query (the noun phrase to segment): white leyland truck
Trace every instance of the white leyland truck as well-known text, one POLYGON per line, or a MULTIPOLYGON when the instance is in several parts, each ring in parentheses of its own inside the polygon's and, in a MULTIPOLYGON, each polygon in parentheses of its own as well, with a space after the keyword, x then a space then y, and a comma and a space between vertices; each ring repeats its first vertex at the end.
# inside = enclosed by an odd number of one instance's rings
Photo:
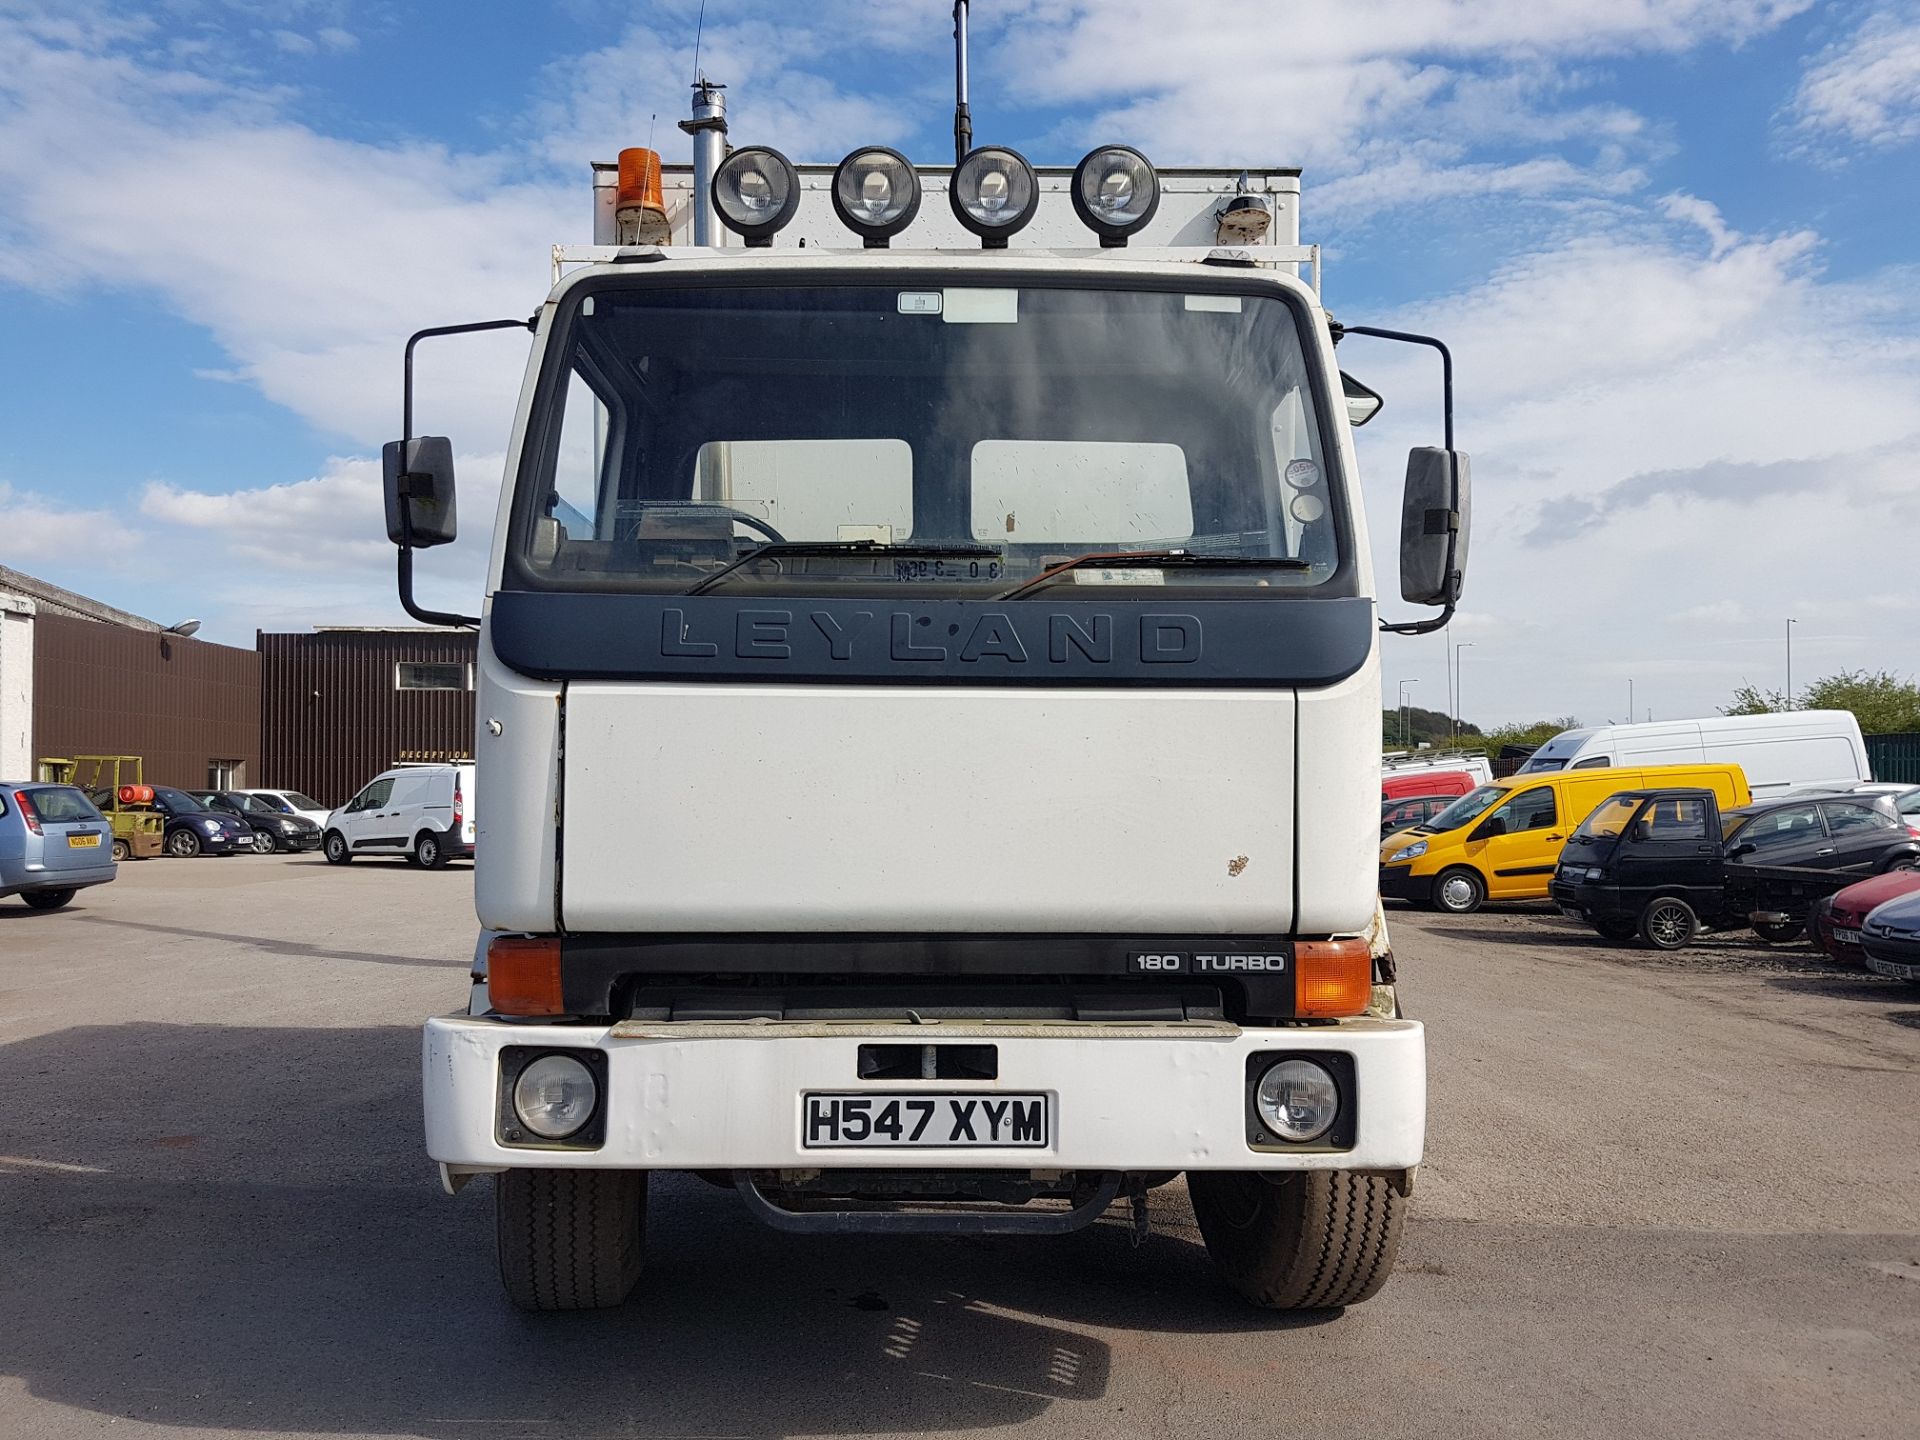
MULTIPOLYGON (((938 169, 870 148, 833 167, 795 167, 769 148, 726 149, 715 87, 701 87, 692 175, 634 151, 596 177, 600 245, 555 251, 556 284, 530 323, 533 341, 506 469, 479 630, 477 907, 482 930, 469 1009, 427 1022, 423 1047, 426 1142, 449 1187, 493 1176, 500 1271, 513 1301, 539 1310, 618 1305, 637 1282, 649 1175, 680 1170, 732 1189, 760 1220, 793 1232, 1063 1233, 1121 1207, 1144 1230, 1148 1190, 1183 1175, 1208 1248, 1226 1282, 1265 1307, 1337 1307, 1371 1296, 1390 1271, 1424 1137, 1423 1027, 1399 1014, 1376 900, 1379 623, 1350 426, 1379 403, 1335 364, 1336 326, 1316 298, 1317 256, 1298 245, 1294 172, 1161 172, 1120 146, 1054 171, 992 146, 938 169)), ((1401 560, 1403 598, 1450 612, 1465 555, 1465 462, 1448 447, 1413 452, 1401 560)), ((450 443, 409 433, 387 449, 388 517, 412 609, 410 553, 455 533, 450 443)))

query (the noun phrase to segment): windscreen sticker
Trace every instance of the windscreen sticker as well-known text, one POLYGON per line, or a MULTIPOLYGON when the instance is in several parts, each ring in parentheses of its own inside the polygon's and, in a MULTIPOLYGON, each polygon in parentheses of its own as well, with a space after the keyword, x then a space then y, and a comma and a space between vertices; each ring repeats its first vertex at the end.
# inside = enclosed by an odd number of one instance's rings
POLYGON ((1122 586, 1161 585, 1165 583, 1164 571, 1158 569, 1136 568, 1098 568, 1082 566, 1068 572, 1076 585, 1118 585, 1122 586))
POLYGON ((1186 311, 1196 311, 1238 314, 1243 312, 1243 297, 1235 295, 1200 294, 1188 294, 1183 297, 1186 311))
POLYGON ((942 296, 940 292, 898 292, 897 297, 897 312, 904 315, 911 314, 938 314, 942 312, 942 296))
POLYGON ((985 289, 968 287, 943 290, 942 316, 945 322, 951 324, 1017 324, 1019 291, 1015 289, 985 289))

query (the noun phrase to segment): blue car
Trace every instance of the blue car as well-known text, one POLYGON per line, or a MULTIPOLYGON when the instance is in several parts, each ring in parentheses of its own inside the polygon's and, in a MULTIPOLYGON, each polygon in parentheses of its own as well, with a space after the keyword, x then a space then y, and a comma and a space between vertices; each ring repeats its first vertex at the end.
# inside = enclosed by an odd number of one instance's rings
POLYGON ((109 823, 83 792, 74 786, 31 782, 0 782, 0 897, 17 894, 32 908, 51 911, 67 904, 79 889, 112 881, 116 874, 109 823))
POLYGON ((191 858, 203 855, 225 855, 253 851, 256 836, 250 825, 233 813, 213 809, 205 802, 182 790, 155 786, 153 804, 166 818, 163 848, 167 855, 179 858, 191 858))
POLYGON ((1860 932, 1860 943, 1866 965, 1876 973, 1920 984, 1920 891, 1881 903, 1867 915, 1860 932))

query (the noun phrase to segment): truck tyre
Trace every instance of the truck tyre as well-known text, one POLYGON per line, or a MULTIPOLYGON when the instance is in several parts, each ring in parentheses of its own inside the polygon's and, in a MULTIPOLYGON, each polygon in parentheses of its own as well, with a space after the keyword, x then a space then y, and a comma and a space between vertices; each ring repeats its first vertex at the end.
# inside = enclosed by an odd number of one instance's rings
POLYGON ((1336 1171, 1305 1171, 1276 1173, 1188 1172, 1189 1195, 1210 1258, 1221 1279, 1254 1305, 1281 1310, 1333 1308, 1360 1303, 1373 1295, 1384 1283, 1394 1266, 1407 1204, 1403 1191, 1389 1177, 1336 1171))
POLYGON ((551 1311, 609 1308, 620 1305, 636 1284, 642 1265, 647 1182, 645 1171, 555 1169, 502 1171, 495 1178, 497 1256, 502 1281, 513 1304, 527 1311, 551 1311))
POLYGON ((1758 922, 1753 923, 1753 930, 1760 939, 1769 943, 1786 943, 1799 939, 1806 932, 1806 926, 1800 921, 1788 921, 1780 923, 1758 922))
POLYGON ((1630 919, 1609 918, 1592 922, 1593 928, 1602 936, 1608 940, 1617 943, 1626 943, 1635 938, 1638 928, 1637 921, 1630 919))
POLYGON ((422 830, 415 840, 411 857, 420 868, 433 869, 443 868, 449 859, 441 836, 431 830, 422 830))
POLYGON ((124 839, 115 838, 111 843, 111 856, 116 863, 130 860, 131 856, 130 845, 124 839))
POLYGON ((1486 898, 1486 886, 1476 871, 1463 867, 1453 867, 1441 872, 1434 882, 1432 894, 1433 904, 1443 912, 1455 914, 1468 914, 1478 909, 1486 898))
POLYGON ((1699 921, 1691 907, 1682 898, 1670 897, 1656 897, 1643 909, 1638 926, 1639 934, 1644 943, 1657 950, 1672 951, 1681 949, 1691 943, 1699 932, 1699 921))
POLYGON ((68 904, 77 892, 75 888, 64 887, 22 892, 22 898, 26 905, 37 910, 49 911, 61 908, 68 904))
POLYGON ((349 863, 353 858, 352 851, 345 838, 339 831, 329 830, 323 839, 323 852, 328 863, 342 865, 349 863))
POLYGON ((167 835, 164 842, 167 853, 175 858, 194 858, 202 853, 202 845, 199 836, 191 829, 183 825, 167 835))

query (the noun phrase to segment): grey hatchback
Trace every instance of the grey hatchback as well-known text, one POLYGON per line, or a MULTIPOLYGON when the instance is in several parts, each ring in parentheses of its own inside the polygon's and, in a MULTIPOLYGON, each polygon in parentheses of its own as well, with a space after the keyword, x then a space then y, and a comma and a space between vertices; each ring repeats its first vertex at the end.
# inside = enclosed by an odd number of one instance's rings
POLYGON ((65 906, 79 889, 112 881, 118 870, 112 858, 110 825, 82 791, 70 785, 0 781, 0 898, 17 893, 32 909, 51 910, 65 906))

